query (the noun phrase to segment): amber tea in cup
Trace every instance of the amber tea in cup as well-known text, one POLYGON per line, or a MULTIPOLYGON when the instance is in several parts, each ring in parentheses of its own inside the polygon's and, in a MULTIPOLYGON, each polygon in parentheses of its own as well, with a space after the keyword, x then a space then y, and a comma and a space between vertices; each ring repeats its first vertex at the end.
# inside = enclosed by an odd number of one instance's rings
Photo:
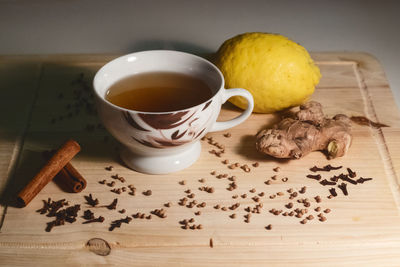
POLYGON ((118 81, 109 88, 106 94, 106 100, 120 107, 132 110, 146 112, 167 112, 181 110, 196 106, 206 101, 212 97, 212 90, 206 83, 199 78, 187 74, 172 72, 143 72, 145 73, 135 74, 118 81))

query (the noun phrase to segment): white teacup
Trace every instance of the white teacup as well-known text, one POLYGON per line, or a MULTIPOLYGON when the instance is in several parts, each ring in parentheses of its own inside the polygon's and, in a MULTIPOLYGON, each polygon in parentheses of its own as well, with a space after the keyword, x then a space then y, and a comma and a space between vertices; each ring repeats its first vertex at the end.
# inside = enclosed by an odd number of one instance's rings
POLYGON ((94 88, 99 115, 105 127, 124 147, 121 151, 121 157, 127 166, 140 172, 155 174, 163 174, 177 171, 189 167, 198 159, 201 150, 200 139, 209 132, 225 130, 235 126, 246 120, 252 112, 254 105, 253 99, 250 93, 243 89, 224 89, 224 79, 222 74, 216 66, 203 58, 190 54, 176 51, 160 50, 133 53, 117 58, 104 65, 97 73, 94 78, 94 88), (175 72, 195 76, 205 82, 212 89, 212 97, 201 104, 186 109, 169 112, 144 112, 126 109, 115 105, 105 99, 108 89, 118 81, 132 75, 146 72, 175 72), (222 104, 232 96, 243 96, 248 102, 248 107, 242 114, 235 118, 224 122, 216 122, 222 104))

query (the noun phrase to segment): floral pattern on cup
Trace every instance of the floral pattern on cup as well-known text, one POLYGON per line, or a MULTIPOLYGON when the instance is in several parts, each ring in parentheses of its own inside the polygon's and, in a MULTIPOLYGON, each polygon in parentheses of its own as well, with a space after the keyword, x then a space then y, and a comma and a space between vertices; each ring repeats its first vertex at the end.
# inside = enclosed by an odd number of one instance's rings
POLYGON ((183 145, 201 137, 203 133, 205 133, 207 128, 211 126, 212 122, 212 109, 210 107, 212 100, 210 100, 203 104, 186 110, 166 113, 146 113, 127 111, 122 112, 127 123, 134 129, 134 134, 130 137, 134 140, 145 146, 155 148, 168 148, 183 145), (208 115, 204 115, 205 111, 208 115))

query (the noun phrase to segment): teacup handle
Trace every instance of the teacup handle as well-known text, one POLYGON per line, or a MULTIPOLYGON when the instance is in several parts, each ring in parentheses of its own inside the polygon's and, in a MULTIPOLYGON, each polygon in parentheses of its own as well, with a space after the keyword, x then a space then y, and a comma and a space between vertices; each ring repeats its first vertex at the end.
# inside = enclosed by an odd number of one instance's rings
POLYGON ((219 131, 225 130, 233 127, 241 123, 247 119, 251 114, 253 110, 254 106, 254 101, 252 95, 246 90, 238 88, 234 88, 236 89, 230 89, 224 90, 222 97, 222 102, 221 104, 225 103, 228 99, 234 96, 240 96, 244 97, 247 101, 248 105, 245 111, 240 115, 230 120, 221 122, 215 122, 210 131, 210 132, 219 131))

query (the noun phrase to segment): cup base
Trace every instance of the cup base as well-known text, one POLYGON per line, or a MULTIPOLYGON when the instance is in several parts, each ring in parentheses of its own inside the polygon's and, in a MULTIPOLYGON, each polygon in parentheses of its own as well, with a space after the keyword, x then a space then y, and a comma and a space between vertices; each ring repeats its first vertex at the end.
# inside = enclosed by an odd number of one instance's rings
POLYGON ((185 150, 179 153, 162 156, 148 156, 136 154, 127 148, 123 148, 121 151, 120 156, 124 163, 130 168, 142 173, 153 174, 165 174, 182 170, 190 166, 199 158, 201 150, 201 145, 199 140, 185 150))

